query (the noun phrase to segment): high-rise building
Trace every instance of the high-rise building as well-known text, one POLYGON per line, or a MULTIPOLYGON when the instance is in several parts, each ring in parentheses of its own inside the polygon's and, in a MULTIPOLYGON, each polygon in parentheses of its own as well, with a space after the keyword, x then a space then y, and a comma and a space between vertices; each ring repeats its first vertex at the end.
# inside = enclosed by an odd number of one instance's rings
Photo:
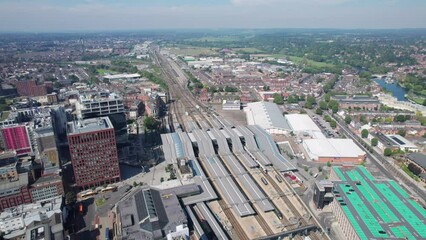
POLYGON ((116 94, 112 93, 104 92, 98 92, 96 93, 88 94, 84 94, 80 95, 78 100, 76 103, 76 107, 77 117, 80 119, 84 119, 100 117, 108 116, 110 119, 114 127, 116 136, 116 143, 123 143, 127 142, 128 136, 127 130, 127 126, 125 114, 125 110, 122 98, 116 94))
POLYGON ((76 185, 84 189, 120 181, 120 175, 115 135, 113 125, 108 117, 103 117, 99 118, 96 118, 81 120, 74 122, 69 122, 67 126, 68 137, 68 141, 70 152, 72 166, 73 166, 76 185))
POLYGON ((33 151, 29 135, 29 130, 27 126, 23 125, 13 125, 11 126, 3 127, 1 130, 1 136, 0 140, 1 142, 2 148, 9 150, 14 150, 18 156, 28 154, 33 152, 33 151))

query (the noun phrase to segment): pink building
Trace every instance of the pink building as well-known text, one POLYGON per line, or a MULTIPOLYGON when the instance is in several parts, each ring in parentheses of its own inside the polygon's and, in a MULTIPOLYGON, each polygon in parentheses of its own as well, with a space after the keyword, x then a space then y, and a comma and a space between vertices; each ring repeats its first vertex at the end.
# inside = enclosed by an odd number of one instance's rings
POLYGON ((32 148, 29 136, 29 132, 27 127, 23 125, 16 125, 12 126, 2 127, 1 132, 2 147, 8 150, 15 150, 17 155, 22 155, 30 153, 33 151, 32 148))

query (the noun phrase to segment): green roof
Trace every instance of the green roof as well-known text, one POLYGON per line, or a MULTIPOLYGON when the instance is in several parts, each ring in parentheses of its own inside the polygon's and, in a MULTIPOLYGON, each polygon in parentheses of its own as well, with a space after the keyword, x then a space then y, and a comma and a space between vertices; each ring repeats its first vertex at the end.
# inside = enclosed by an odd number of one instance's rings
POLYGON ((374 178, 368 170, 363 167, 333 167, 333 169, 342 180, 335 183, 335 194, 341 195, 336 198, 358 235, 361 239, 382 238, 402 238, 415 239, 426 238, 426 211, 403 190, 396 182, 388 180, 379 180, 374 178))

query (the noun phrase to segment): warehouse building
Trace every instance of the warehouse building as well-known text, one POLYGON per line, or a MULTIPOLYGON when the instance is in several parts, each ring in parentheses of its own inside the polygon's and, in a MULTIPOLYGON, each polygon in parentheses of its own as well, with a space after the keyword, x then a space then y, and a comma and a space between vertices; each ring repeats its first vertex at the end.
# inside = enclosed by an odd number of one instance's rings
POLYGON ((281 112, 281 111, 275 103, 265 102, 257 102, 253 103, 248 103, 244 110, 246 114, 248 125, 258 125, 266 131, 271 134, 284 134, 290 132, 290 127, 285 120, 281 112))
POLYGON ((320 162, 341 163, 348 163, 355 164, 360 163, 366 159, 366 153, 359 148, 351 139, 306 139, 303 141, 303 145, 308 155, 311 160, 320 162))
POLYGON ((387 179, 376 179, 363 167, 333 167, 330 174, 330 180, 334 182, 334 200, 331 204, 332 210, 346 239, 360 240, 375 239, 426 239, 426 225, 424 221, 426 217, 426 211, 402 189, 398 183, 387 179))
POLYGON ((325 137, 321 131, 321 130, 309 116, 305 114, 289 114, 285 115, 285 121, 286 121, 288 126, 290 126, 291 131, 298 136, 302 136, 316 138, 325 138, 325 137))

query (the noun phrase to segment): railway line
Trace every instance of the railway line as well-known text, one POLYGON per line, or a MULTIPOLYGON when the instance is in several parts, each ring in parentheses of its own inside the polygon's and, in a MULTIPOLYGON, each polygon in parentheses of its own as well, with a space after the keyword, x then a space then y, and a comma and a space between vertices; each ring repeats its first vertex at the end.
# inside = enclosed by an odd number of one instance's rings
MULTIPOLYGON (((188 123, 189 118, 199 128, 205 130, 229 126, 231 125, 218 118, 218 114, 211 110, 202 103, 197 100, 186 88, 186 82, 182 79, 182 75, 178 74, 169 61, 160 54, 158 49, 153 48, 151 52, 155 61, 160 67, 163 75, 167 81, 169 87, 170 101, 169 118, 170 130, 175 131, 179 127, 188 132, 191 132, 191 127, 188 123)), ((265 177, 278 194, 283 200, 294 215, 298 219, 296 223, 293 223, 283 215, 280 223, 286 231, 296 229, 300 227, 309 225, 308 221, 299 213, 288 197, 269 174, 263 173, 265 177)), ((250 239, 229 206, 223 199, 218 200, 223 212, 233 227, 233 230, 240 240, 250 239)), ((275 234, 264 218, 259 213, 254 216, 256 220, 268 236, 275 234)), ((312 239, 320 239, 316 233, 310 231, 309 236, 312 239)), ((296 235, 294 239, 302 239, 301 235, 296 235)))

